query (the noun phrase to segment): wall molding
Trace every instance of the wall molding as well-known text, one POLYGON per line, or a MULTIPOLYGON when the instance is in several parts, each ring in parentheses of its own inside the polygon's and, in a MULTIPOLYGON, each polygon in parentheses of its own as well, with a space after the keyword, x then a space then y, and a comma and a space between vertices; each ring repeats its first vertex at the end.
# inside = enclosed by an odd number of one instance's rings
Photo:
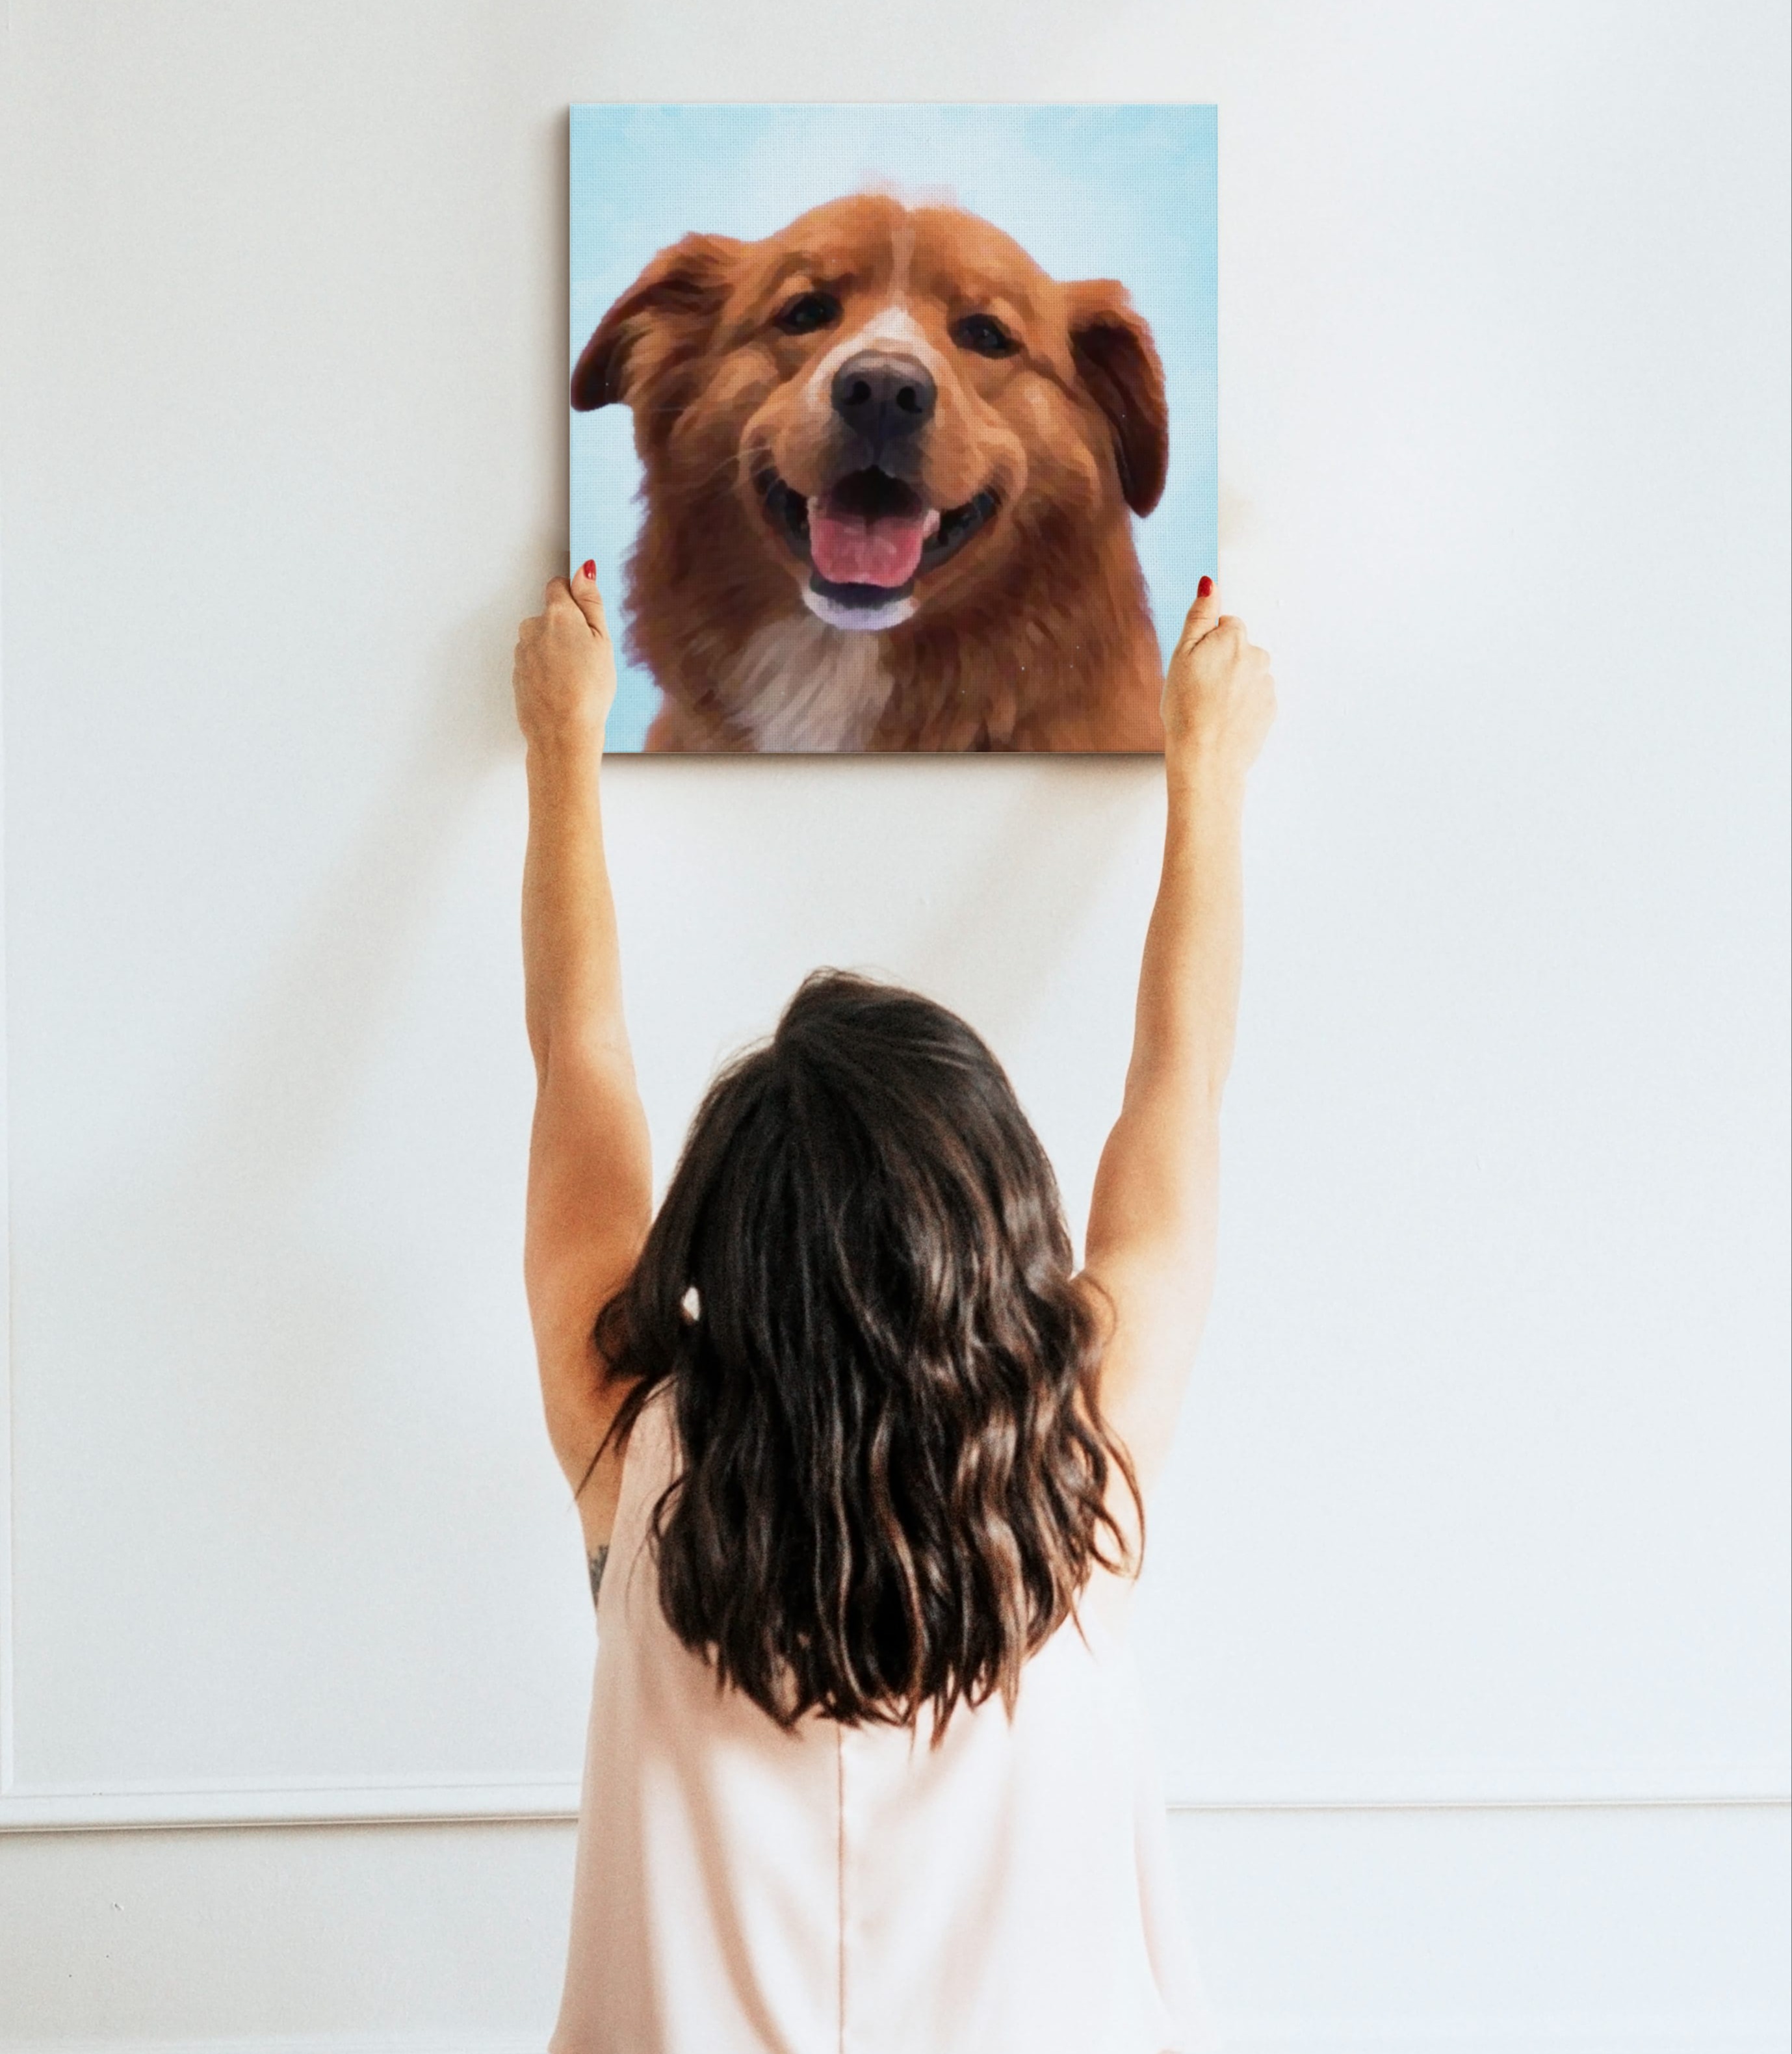
MULTIPOLYGON (((1194 1788, 1171 1788, 1168 1807, 1177 1814, 1381 1812, 1792 1808, 1792 1779, 1782 1763, 1467 1765, 1441 1771, 1337 1767, 1278 1778, 1274 1773, 1220 1774, 1194 1788)), ((488 1779, 457 1781, 387 1780, 360 1781, 143 1783, 16 1788, 0 1795, 0 1833, 321 1825, 572 1822, 577 1816, 580 1787, 575 1780, 488 1779)))
POLYGON ((576 1781, 499 1780, 459 1782, 392 1781, 331 1783, 242 1783, 207 1781, 184 1785, 148 1784, 15 1788, 0 1796, 0 1833, 156 1829, 204 1827, 506 1823, 573 1820, 578 1812, 579 1788, 576 1781))
MULTIPOLYGON (((1319 2017, 1238 2017, 1222 2021, 1226 2054, 1431 2054, 1432 2049, 1463 2054, 1785 2054, 1786 2021, 1763 2017, 1658 2019, 1613 2016, 1515 2015, 1504 2020, 1408 2015, 1337 2019, 1319 2017)), ((251 2037, 58 2038, 4 2040, 5 2054, 541 2054, 542 2035, 479 2036, 443 2032, 431 2035, 274 2034, 251 2037)))
POLYGON ((1766 2017, 1653 2019, 1621 2017, 1516 2016, 1498 2019, 1409 2016, 1340 2021, 1320 2018, 1239 2019, 1222 2021, 1226 2054, 1431 2054, 1431 2050, 1461 2050, 1461 2054, 1785 2054, 1786 2021, 1766 2017))
POLYGON ((1167 1777, 1169 1808, 1187 1812, 1475 1810, 1792 1805, 1792 1761, 1769 1758, 1613 1758, 1528 1761, 1495 1758, 1419 1763, 1406 1761, 1268 1762, 1211 1767, 1184 1784, 1167 1777))

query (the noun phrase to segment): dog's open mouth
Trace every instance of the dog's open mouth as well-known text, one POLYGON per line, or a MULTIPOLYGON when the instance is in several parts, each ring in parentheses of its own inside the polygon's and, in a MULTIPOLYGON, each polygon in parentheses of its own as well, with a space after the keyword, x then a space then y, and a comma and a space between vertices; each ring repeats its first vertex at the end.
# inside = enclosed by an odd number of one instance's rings
POLYGON ((908 594, 917 578, 954 554, 995 513, 997 501, 987 490, 955 509, 943 510, 928 506, 912 486, 877 469, 857 470, 840 479, 824 494, 806 498, 770 470, 760 474, 759 486, 769 518, 799 558, 811 565, 811 589, 840 606, 879 609, 908 594))

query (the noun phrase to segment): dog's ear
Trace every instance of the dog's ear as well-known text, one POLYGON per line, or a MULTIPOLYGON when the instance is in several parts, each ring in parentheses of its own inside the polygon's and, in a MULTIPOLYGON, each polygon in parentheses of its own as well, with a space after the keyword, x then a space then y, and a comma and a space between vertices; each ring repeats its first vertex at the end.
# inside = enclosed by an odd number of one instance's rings
POLYGON ((590 411, 627 398, 634 373, 652 363, 664 364, 689 355, 704 344, 727 295, 742 242, 723 236, 692 232, 658 254, 604 316, 579 357, 571 379, 571 405, 575 411, 590 411))
POLYGON ((1168 424, 1164 371, 1148 326, 1132 307, 1124 287, 1115 281, 1091 279, 1068 286, 1070 341, 1077 374, 1110 423, 1121 487, 1128 506, 1138 515, 1148 514, 1158 502, 1165 485, 1168 458, 1168 424))

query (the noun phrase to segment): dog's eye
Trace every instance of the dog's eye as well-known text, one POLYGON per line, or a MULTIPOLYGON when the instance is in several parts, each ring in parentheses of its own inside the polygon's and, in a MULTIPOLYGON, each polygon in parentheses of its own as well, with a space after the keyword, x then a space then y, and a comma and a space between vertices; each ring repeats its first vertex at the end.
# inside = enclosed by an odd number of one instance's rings
POLYGON ((951 330, 952 340, 962 348, 989 357, 1002 357, 1014 353, 1019 345, 998 321, 988 314, 967 315, 955 324, 951 330))
POLYGON ((810 292, 801 294, 786 305, 774 317, 774 325, 786 333, 798 335, 810 332, 829 325, 841 315, 840 302, 828 293, 810 292))

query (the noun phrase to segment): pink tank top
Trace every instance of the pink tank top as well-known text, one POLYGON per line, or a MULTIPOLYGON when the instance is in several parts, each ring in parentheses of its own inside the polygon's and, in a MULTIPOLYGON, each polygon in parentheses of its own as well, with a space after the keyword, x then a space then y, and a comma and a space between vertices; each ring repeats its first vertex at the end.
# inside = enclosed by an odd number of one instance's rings
POLYGON ((632 1435, 598 1613, 599 1640, 582 1792, 568 1968, 551 2054, 1200 2054, 1219 2044, 1197 1974, 1180 1943, 1165 1827, 1125 1635, 1125 1586, 1098 1572, 1079 1611, 1026 1665, 1012 1721, 998 1698, 954 1716, 937 1749, 922 1729, 850 1728, 813 1715, 787 1733, 682 1645, 660 1612, 646 1523, 676 1463, 668 1391, 645 1406, 632 1435))

